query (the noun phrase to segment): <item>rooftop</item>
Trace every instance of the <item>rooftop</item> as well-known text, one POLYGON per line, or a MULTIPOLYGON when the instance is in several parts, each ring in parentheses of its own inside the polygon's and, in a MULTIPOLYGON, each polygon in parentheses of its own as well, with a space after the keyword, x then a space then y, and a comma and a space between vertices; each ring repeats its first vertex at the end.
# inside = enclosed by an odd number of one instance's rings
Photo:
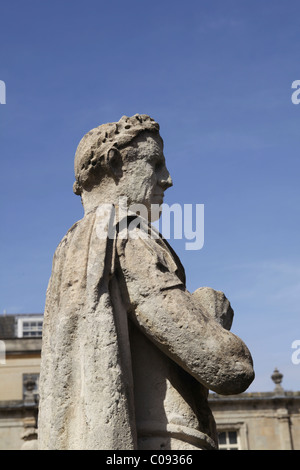
POLYGON ((0 314, 0 339, 11 339, 15 338, 20 337, 20 330, 18 330, 18 320, 27 319, 32 321, 40 319, 44 315, 41 313, 30 313, 26 314, 0 314))

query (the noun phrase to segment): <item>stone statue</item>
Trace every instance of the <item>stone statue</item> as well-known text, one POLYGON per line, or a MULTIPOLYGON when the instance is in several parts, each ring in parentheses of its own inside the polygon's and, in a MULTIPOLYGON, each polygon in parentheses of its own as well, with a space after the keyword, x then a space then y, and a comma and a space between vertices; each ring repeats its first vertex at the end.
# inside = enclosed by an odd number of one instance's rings
POLYGON ((174 251, 150 223, 158 216, 152 208, 162 205, 165 190, 173 184, 166 166, 158 124, 150 116, 138 114, 132 117, 123 116, 118 122, 102 125, 86 134, 79 144, 75 157, 75 174, 74 193, 81 196, 85 216, 70 229, 59 245, 54 255, 52 272, 47 291, 44 324, 40 384, 39 449, 108 449, 112 450, 217 449, 215 423, 207 402, 208 389, 221 394, 234 394, 243 392, 254 378, 251 355, 244 343, 230 331, 233 311, 224 294, 209 288, 199 288, 192 294, 186 289, 184 269, 174 251), (124 198, 130 207, 144 205, 151 216, 147 220, 133 210, 124 218, 120 203, 124 198))

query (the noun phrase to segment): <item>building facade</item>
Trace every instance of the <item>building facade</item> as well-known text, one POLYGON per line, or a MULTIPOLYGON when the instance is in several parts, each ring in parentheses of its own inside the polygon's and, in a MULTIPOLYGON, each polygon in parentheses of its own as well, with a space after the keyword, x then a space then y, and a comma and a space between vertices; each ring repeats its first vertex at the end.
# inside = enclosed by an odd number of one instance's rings
MULTIPOLYGON (((26 315, 0 315, 0 450, 36 449, 37 437, 38 393, 38 386, 40 367, 42 328, 43 315, 30 314, 26 315)), ((292 392, 285 391, 282 387, 282 375, 276 369, 271 377, 275 384, 274 392, 251 393, 229 396, 221 396, 214 393, 209 394, 209 403, 216 421, 219 438, 219 449, 224 450, 300 450, 300 391, 292 392)))
POLYGON ((280 393, 276 392, 254 393, 246 393, 234 396, 219 396, 215 394, 211 394, 209 400, 212 411, 215 418, 219 435, 219 448, 226 450, 300 450, 300 392, 289 392, 283 391, 280 393))
POLYGON ((43 315, 0 315, 0 322, 0 446, 0 450, 16 450, 36 447, 37 431, 38 397, 38 383, 40 367, 42 327, 43 315))

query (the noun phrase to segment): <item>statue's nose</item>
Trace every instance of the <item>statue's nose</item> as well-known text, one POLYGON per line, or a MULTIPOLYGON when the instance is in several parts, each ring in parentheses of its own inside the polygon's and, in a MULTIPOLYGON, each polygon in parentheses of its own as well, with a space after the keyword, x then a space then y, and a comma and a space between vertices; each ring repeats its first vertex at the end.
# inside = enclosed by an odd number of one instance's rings
POLYGON ((166 170, 162 176, 160 180, 160 184, 163 189, 165 190, 172 186, 173 186, 173 184, 171 176, 167 169, 166 170))

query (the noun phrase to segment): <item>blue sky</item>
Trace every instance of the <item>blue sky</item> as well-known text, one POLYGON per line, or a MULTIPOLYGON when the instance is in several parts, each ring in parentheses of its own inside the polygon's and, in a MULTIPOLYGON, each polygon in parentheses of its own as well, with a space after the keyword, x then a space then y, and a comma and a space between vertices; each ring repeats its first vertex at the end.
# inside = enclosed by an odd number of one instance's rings
POLYGON ((1 231, 0 312, 15 313, 42 312, 55 248, 70 226, 83 215, 80 199, 72 193, 74 152, 81 137, 93 127, 138 113, 149 114, 160 123, 167 163, 175 185, 166 192, 165 203, 205 204, 205 244, 201 251, 187 251, 183 240, 170 240, 186 268, 188 288, 192 291, 201 286, 209 286, 225 292, 236 312, 232 331, 243 338, 253 354, 256 378, 249 391, 268 391, 274 388, 270 376, 276 366, 284 374, 283 385, 288 390, 300 390, 300 366, 292 363, 292 342, 300 337, 299 170, 300 106, 291 103, 292 81, 300 79, 299 60, 300 5, 298 1, 269 0, 151 1, 134 0, 109 2, 90 0, 57 1, 12 0, 1 2, 0 59, 0 80, 5 81, 7 89, 6 104, 0 105, 1 207, 1 231))

